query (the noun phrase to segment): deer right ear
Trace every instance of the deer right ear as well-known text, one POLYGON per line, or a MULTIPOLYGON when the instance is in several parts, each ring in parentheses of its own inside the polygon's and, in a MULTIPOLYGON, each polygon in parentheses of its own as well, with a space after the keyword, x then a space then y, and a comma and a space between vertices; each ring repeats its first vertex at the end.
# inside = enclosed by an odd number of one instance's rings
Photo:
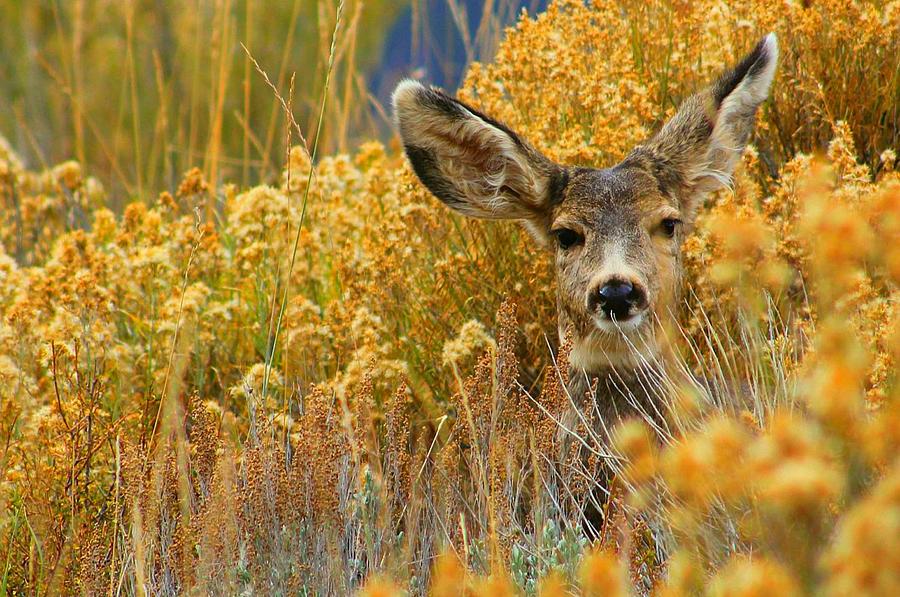
POLYGON ((691 221, 706 193, 731 184, 732 174, 751 135, 758 107, 766 100, 777 67, 778 46, 775 34, 769 34, 761 40, 747 56, 732 68, 726 71, 707 89, 687 99, 673 118, 647 143, 636 148, 624 161, 643 165, 657 178, 661 187, 669 190, 679 199, 685 219, 691 221))
POLYGON ((394 113, 406 154, 419 178, 432 193, 450 207, 466 215, 480 218, 526 220, 539 235, 546 236, 549 228, 550 207, 560 200, 568 179, 567 171, 542 155, 505 126, 435 88, 428 88, 410 79, 400 83, 393 94, 394 113))

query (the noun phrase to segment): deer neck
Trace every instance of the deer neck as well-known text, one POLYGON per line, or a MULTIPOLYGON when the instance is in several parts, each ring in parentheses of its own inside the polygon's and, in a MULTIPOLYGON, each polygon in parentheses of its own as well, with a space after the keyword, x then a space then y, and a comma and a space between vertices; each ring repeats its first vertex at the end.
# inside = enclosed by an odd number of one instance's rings
POLYGON ((584 412, 598 418, 606 426, 610 428, 618 422, 631 417, 637 417, 658 421, 662 419, 666 399, 665 368, 660 362, 648 362, 634 368, 621 368, 609 367, 592 371, 570 366, 569 373, 568 391, 573 400, 584 412))
MULTIPOLYGON (((575 404, 584 411, 600 418, 604 425, 611 428, 616 422, 631 417, 642 417, 660 421, 665 401, 666 376, 669 369, 667 351, 661 348, 652 329, 648 329, 640 333, 619 337, 587 331, 572 341, 569 356, 569 380, 567 389, 575 404)), ((561 339, 565 337, 564 330, 576 330, 561 317, 560 322, 561 339)))

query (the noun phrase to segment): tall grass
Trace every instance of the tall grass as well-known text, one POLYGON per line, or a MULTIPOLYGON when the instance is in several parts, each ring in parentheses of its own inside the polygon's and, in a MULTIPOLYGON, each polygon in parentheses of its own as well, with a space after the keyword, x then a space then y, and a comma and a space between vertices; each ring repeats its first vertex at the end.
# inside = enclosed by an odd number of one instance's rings
MULTIPOLYGON (((237 42, 241 40, 271 73, 278 89, 286 89, 291 73, 304 66, 296 88, 295 116, 307 131, 314 125, 336 6, 299 0, 262 4, 233 0, 193 0, 189 2, 35 2, 5 2, 0 93, 9 106, 0 117, 0 127, 32 163, 51 164, 72 157, 94 168, 105 184, 132 197, 148 198, 160 188, 174 188, 181 173, 198 164, 211 181, 236 180, 244 185, 272 180, 280 169, 284 112, 254 72, 237 42)), ((405 3, 397 0, 351 3, 347 11, 353 14, 338 43, 335 67, 344 84, 329 98, 336 106, 325 129, 324 148, 331 152, 362 136, 377 134, 381 125, 371 119, 370 100, 362 77, 379 54, 384 29, 376 24, 391 21, 405 3)))
MULTIPOLYGON (((0 128, 29 164, 45 167, 74 157, 118 196, 149 199, 160 189, 173 190, 183 172, 196 165, 215 183, 234 180, 244 186, 276 180, 280 168, 285 114, 240 47, 241 42, 269 73, 277 89, 286 91, 292 73, 297 75, 293 118, 307 131, 315 127, 337 2, 290 0, 262 4, 251 0, 192 0, 188 2, 63 2, 37 3, 12 0, 5 3, 0 65, 0 97, 7 108, 0 116, 0 128)), ((346 22, 335 48, 335 78, 339 83, 331 87, 328 100, 332 107, 323 126, 322 145, 326 153, 345 152, 363 139, 383 137, 389 126, 389 117, 369 81, 378 64, 390 26, 410 2, 406 0, 377 0, 348 2, 346 22)), ((460 37, 470 58, 490 58, 505 25, 513 21, 519 1, 487 2, 478 18, 469 18, 462 3, 450 2, 451 12, 458 17, 449 25, 452 38, 460 37)), ((417 1, 414 8, 415 45, 426 48, 442 62, 451 60, 450 51, 429 33, 427 5, 417 1)))

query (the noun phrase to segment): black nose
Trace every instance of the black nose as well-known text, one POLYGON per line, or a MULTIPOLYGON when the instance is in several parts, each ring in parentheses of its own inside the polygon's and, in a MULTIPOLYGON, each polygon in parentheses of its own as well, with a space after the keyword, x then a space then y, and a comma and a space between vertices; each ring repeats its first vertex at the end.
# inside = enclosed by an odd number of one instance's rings
POLYGON ((625 321, 630 315, 630 310, 634 307, 641 306, 644 301, 644 293, 640 288, 627 281, 613 279, 603 285, 592 297, 590 306, 594 311, 598 306, 611 319, 618 321, 625 321))

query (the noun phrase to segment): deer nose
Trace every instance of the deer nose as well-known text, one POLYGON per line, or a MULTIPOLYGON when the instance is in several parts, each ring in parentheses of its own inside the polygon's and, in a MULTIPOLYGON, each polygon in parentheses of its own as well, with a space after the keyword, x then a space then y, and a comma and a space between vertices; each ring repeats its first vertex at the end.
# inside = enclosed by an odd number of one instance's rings
POLYGON ((618 321, 625 321, 631 314, 632 308, 641 308, 645 301, 645 293, 640 287, 624 280, 614 279, 608 281, 592 294, 589 300, 589 308, 595 312, 599 307, 608 318, 618 321))

